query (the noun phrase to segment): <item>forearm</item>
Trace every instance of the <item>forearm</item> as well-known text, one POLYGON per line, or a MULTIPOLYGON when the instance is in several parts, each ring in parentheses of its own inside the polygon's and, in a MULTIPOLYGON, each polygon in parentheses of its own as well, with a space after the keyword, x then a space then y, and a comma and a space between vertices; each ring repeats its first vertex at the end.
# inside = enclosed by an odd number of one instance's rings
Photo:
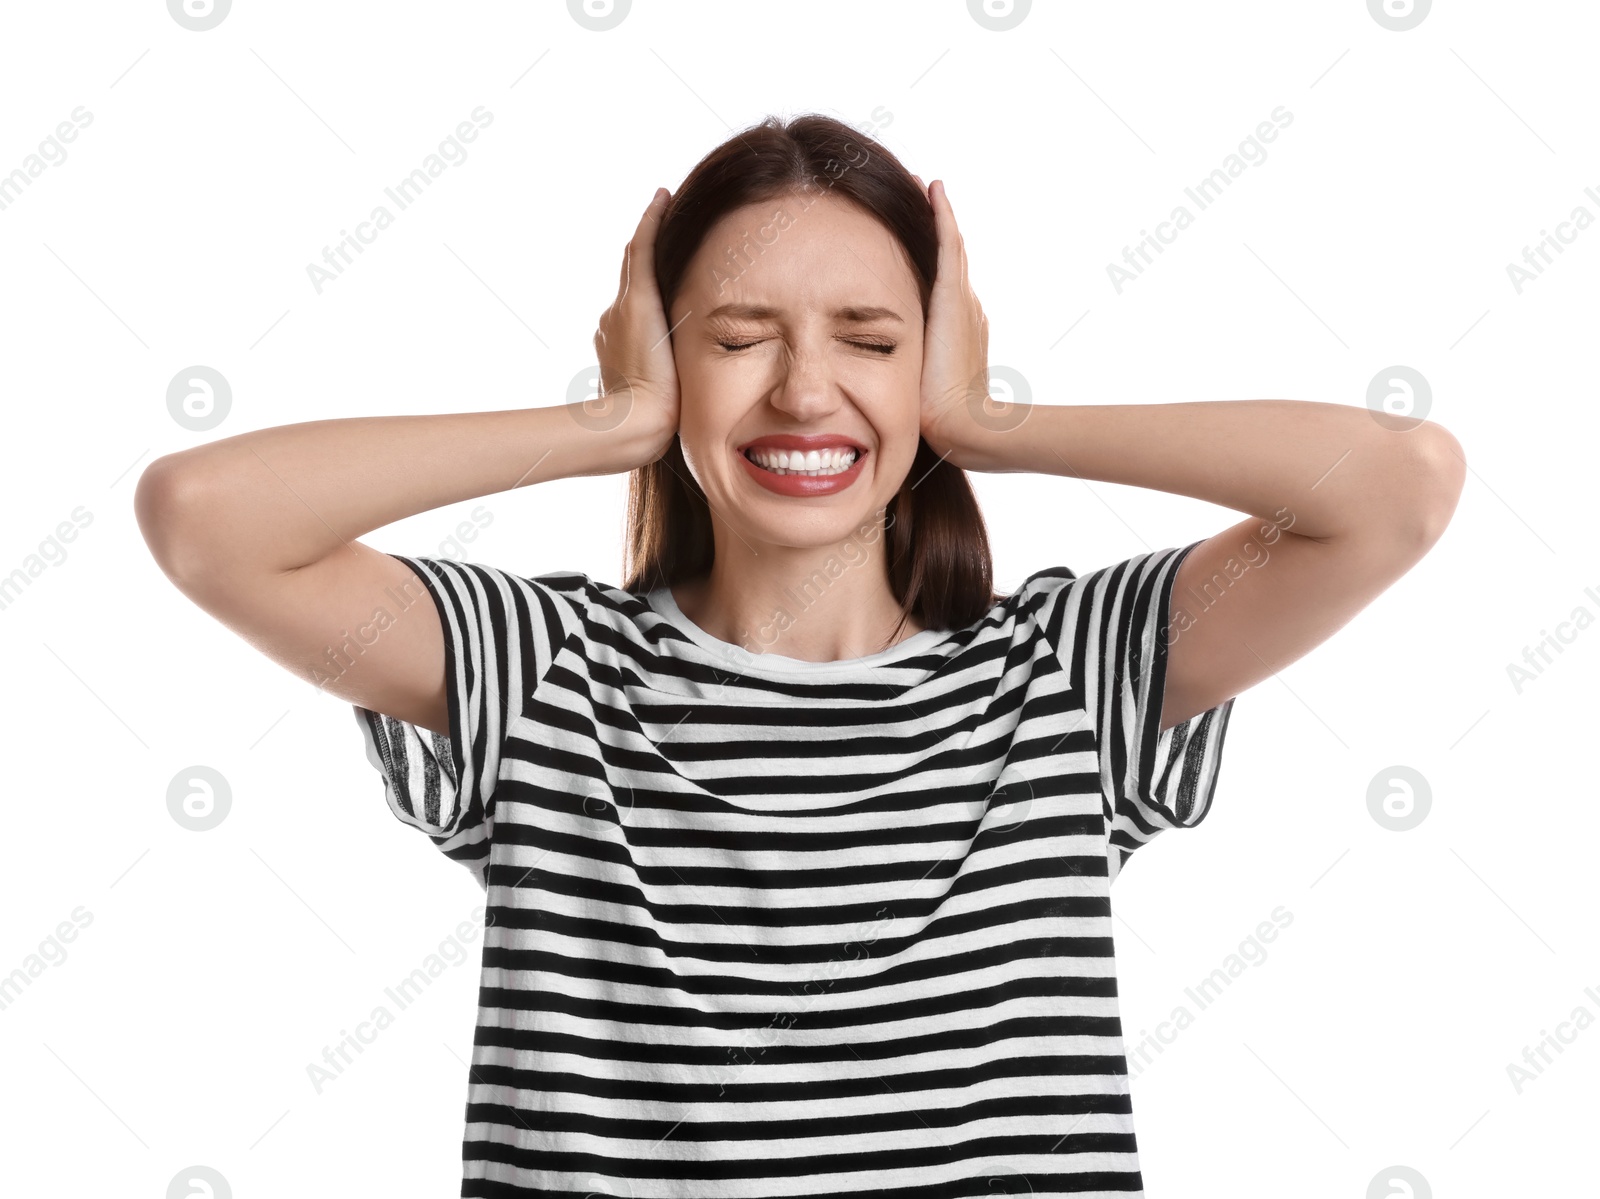
POLYGON ((615 472, 637 462, 639 420, 624 421, 616 430, 600 431, 580 423, 566 405, 546 408, 454 414, 366 417, 312 421, 252 431, 165 456, 151 464, 141 479, 135 505, 148 544, 168 574, 225 571, 285 572, 305 566, 372 530, 434 508, 557 478, 615 472))
POLYGON ((1142 405, 1033 406, 1019 426, 1004 431, 972 419, 952 460, 973 470, 1045 473, 1178 493, 1272 521, 1291 514, 1293 532, 1320 540, 1384 528, 1412 538, 1421 530, 1442 529, 1453 509, 1464 464, 1456 440, 1440 426, 1373 414, 1367 408, 1308 401, 1246 400, 1142 405))

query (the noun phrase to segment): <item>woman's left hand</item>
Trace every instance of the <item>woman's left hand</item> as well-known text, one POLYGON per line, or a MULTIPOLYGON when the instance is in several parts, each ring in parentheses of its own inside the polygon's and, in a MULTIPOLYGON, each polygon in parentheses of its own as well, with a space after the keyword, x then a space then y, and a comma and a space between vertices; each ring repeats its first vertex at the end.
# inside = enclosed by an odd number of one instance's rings
POLYGON ((964 243, 941 180, 935 180, 928 192, 935 213, 939 238, 937 277, 931 294, 929 314, 925 327, 921 384, 921 434, 936 454, 961 467, 967 436, 977 427, 974 410, 981 411, 989 397, 988 320, 970 286, 964 243))

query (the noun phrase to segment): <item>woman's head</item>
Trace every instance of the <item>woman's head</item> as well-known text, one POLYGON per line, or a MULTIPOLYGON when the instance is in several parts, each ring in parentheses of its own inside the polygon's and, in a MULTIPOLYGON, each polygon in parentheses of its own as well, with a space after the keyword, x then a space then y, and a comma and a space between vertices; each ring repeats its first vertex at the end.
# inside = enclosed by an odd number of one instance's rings
POLYGON ((810 113, 785 123, 773 117, 732 137, 700 161, 672 196, 657 233, 655 261, 680 387, 680 433, 664 457, 634 472, 630 489, 627 590, 697 579, 710 568, 715 549, 711 513, 745 544, 830 549, 883 525, 887 579, 902 610, 928 627, 961 627, 977 618, 993 600, 989 552, 981 515, 964 473, 939 459, 920 438, 920 384, 924 328, 936 273, 938 243, 934 212, 921 186, 889 151, 838 121, 810 113), (830 495, 795 500, 762 487, 741 451, 754 438, 783 433, 827 434, 864 449, 851 486, 830 495))

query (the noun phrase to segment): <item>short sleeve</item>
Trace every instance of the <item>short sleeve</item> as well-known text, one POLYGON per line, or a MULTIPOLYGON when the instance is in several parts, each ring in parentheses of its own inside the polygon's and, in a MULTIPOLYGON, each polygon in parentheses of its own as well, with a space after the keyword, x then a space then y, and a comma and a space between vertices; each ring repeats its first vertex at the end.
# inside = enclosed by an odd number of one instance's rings
POLYGON ((1113 881, 1131 854, 1163 830, 1198 826, 1210 809, 1234 697, 1165 731, 1160 730, 1169 648, 1179 634, 1172 624, 1172 593, 1179 564, 1201 542, 1144 553, 1078 578, 1062 568, 1035 576, 1045 597, 1036 614, 1095 730, 1102 798, 1106 811, 1108 870, 1113 881))
POLYGON ((423 601, 423 589, 438 612, 444 637, 449 736, 355 705, 354 710, 371 764, 382 774, 387 805, 398 819, 428 835, 442 852, 471 869, 485 888, 488 857, 494 826, 494 801, 509 727, 526 712, 532 691, 550 668, 574 624, 562 596, 538 579, 522 578, 490 566, 439 559, 391 555, 411 568, 421 582, 415 592, 390 597, 404 610, 423 601))

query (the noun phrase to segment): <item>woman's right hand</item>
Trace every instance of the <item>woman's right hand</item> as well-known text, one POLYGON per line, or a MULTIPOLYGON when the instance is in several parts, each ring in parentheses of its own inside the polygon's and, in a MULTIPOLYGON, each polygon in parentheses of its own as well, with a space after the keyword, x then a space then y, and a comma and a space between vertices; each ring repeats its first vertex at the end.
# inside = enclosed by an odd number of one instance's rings
POLYGON ((616 301, 601 314, 594 340, 600 371, 600 396, 594 403, 603 410, 602 425, 622 432, 634 448, 628 469, 647 464, 663 456, 678 430, 680 411, 679 388, 669 331, 655 272, 655 237, 670 193, 660 187, 650 202, 625 250, 616 301))

